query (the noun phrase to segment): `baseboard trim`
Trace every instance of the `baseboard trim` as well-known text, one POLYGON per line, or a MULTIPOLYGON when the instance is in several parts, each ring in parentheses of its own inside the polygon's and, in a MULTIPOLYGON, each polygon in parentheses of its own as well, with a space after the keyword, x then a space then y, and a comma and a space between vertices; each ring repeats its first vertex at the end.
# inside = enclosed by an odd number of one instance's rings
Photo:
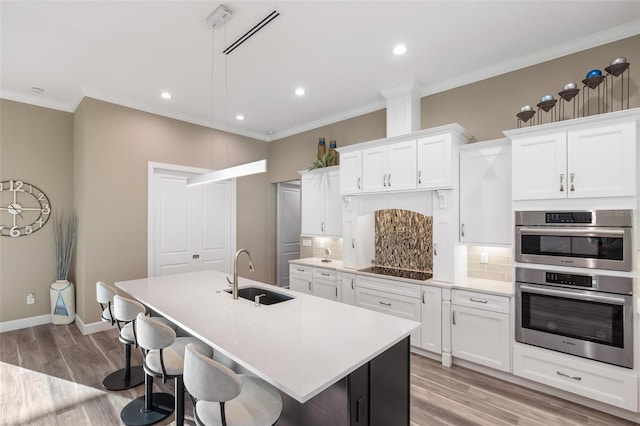
POLYGON ((110 323, 105 321, 101 321, 87 324, 84 323, 80 317, 77 314, 75 320, 76 325, 83 335, 87 335, 108 330, 112 327, 110 323))
POLYGON ((0 322, 0 333, 22 329, 51 323, 51 314, 47 314, 15 320, 0 322))

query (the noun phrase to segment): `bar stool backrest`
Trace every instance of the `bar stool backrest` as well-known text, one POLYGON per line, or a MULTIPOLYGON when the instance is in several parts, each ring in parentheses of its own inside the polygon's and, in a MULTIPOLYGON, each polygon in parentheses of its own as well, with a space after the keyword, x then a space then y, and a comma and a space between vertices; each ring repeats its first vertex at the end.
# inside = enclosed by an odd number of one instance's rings
POLYGON ((240 394, 242 387, 242 382, 236 374, 232 370, 212 359, 204 356, 195 350, 193 344, 188 344, 185 351, 184 366, 184 383, 187 390, 192 396, 198 400, 217 402, 223 402, 231 400, 235 398, 240 394))
POLYGON ((136 319, 137 315, 140 313, 145 313, 146 309, 144 305, 136 301, 129 299, 116 295, 114 298, 114 316, 117 321, 126 322, 130 322, 136 319))
POLYGON ((136 322, 136 331, 139 346, 148 351, 151 350, 157 350, 165 348, 173 344, 176 338, 176 333, 172 328, 150 317, 145 316, 144 313, 139 313, 136 322))

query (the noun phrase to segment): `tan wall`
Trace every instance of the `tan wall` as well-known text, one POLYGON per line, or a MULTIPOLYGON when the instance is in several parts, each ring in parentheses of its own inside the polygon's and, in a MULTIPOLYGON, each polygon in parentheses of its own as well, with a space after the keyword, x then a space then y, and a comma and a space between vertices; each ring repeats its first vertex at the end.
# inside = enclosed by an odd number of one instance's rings
POLYGON ((300 179, 298 171, 310 168, 317 155, 317 145, 319 137, 325 137, 327 145, 330 140, 336 140, 338 148, 344 146, 386 137, 386 110, 384 109, 315 129, 271 142, 268 162, 271 182, 281 182, 300 179))
MULTIPOLYGON (((557 94, 567 82, 573 82, 582 87, 581 81, 589 70, 597 68, 603 70, 615 57, 625 56, 631 65, 629 69, 631 85, 631 94, 630 104, 632 108, 640 106, 640 35, 605 45, 481 81, 433 95, 421 99, 421 128, 425 129, 454 122, 458 123, 473 135, 477 141, 504 138, 502 131, 515 128, 517 121, 516 115, 523 105, 535 106, 543 95, 549 93, 558 98, 557 94)), ((619 77, 615 83, 620 84, 619 77)))
MULTIPOLYGON (((268 157, 268 144, 248 138, 229 134, 91 99, 84 99, 76 113, 76 203, 81 214, 81 227, 78 246, 82 253, 77 260, 78 313, 85 324, 99 320, 99 311, 95 298, 95 281, 102 280, 108 283, 147 276, 147 183, 148 161, 206 168, 220 168, 268 157)), ((267 282, 274 282, 272 222, 274 214, 267 174, 237 179, 237 244, 250 250, 254 256, 257 271, 251 277, 267 282)), ((248 276, 248 270, 238 268, 241 275, 248 276)))
MULTIPOLYGON (((72 208, 72 138, 72 114, 6 100, 0 100, 0 180, 18 179, 33 184, 45 192, 55 212, 63 209, 70 214, 72 208)), ((56 280, 56 263, 53 233, 53 221, 49 220, 45 227, 28 236, 13 238, 0 236, 0 322, 42 315, 50 313, 49 285, 56 280), (35 305, 26 305, 26 295, 32 291, 35 295, 35 305)), ((0 224, 5 222, 4 212, 0 224)), ((74 279, 72 271, 69 278, 74 279)))

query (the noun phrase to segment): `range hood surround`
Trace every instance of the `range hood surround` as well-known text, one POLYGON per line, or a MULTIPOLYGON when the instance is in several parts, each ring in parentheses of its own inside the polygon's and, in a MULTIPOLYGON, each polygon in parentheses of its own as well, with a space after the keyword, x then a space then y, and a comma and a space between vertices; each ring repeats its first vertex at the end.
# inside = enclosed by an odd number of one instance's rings
POLYGON ((387 137, 399 136, 420 130, 420 94, 423 88, 421 84, 415 80, 387 89, 379 91, 387 99, 386 118, 387 137))

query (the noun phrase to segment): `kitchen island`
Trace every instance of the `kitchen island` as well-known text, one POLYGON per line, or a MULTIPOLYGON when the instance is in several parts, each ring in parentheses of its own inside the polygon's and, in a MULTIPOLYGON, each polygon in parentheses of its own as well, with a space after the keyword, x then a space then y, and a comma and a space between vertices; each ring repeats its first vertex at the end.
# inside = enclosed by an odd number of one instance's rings
POLYGON ((116 286, 149 307, 154 312, 169 319, 186 332, 211 346, 216 354, 224 356, 281 390, 284 402, 283 414, 277 425, 409 425, 409 334, 421 325, 416 322, 330 301, 241 278, 239 282, 240 287, 256 286, 295 297, 277 304, 256 307, 253 301, 232 299, 226 279, 230 275, 214 271, 197 272, 119 282, 116 286))

